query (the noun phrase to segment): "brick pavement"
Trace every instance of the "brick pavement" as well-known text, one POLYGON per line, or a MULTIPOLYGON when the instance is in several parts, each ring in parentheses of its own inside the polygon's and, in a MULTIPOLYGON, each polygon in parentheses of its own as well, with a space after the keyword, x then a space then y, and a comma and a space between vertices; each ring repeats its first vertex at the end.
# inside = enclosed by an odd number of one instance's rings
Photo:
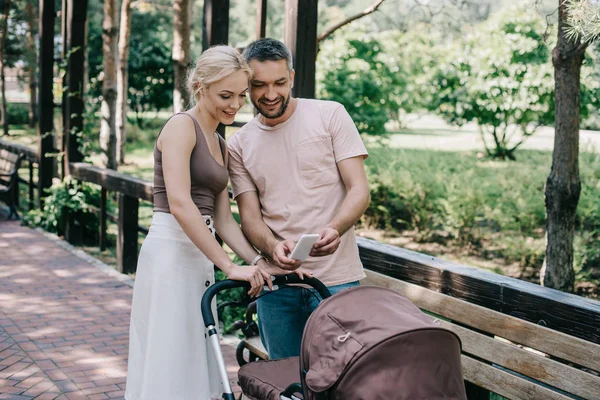
MULTIPOLYGON (((123 399, 126 379, 128 347, 128 331, 132 289, 125 279, 111 275, 70 251, 68 247, 37 231, 21 226, 16 222, 0 218, 0 399, 56 399, 60 400, 87 399, 123 399)), ((232 345, 224 345, 223 350, 231 379, 234 384, 237 366, 232 345)), ((233 390, 240 391, 236 384, 233 390)))

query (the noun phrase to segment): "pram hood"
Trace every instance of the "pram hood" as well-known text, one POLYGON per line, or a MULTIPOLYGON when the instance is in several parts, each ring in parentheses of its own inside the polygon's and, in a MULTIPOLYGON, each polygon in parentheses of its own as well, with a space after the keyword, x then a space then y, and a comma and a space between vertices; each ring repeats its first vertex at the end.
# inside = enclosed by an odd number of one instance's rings
MULTIPOLYGON (((306 387, 315 392, 322 392, 329 389, 337 383, 347 369, 371 349, 383 344, 391 338, 396 338, 394 350, 402 347, 402 338, 397 337, 413 332, 428 331, 428 335, 406 335, 412 338, 406 342, 414 350, 415 337, 424 336, 423 355, 428 344, 441 335, 447 341, 450 334, 457 343, 458 371, 449 373, 462 384, 462 374, 460 370, 460 340, 455 334, 448 330, 441 328, 409 301, 392 290, 371 286, 360 286, 339 293, 323 302, 310 317, 304 331, 300 360, 300 367, 306 387)), ((377 373, 377 366, 371 366, 373 373, 377 373)), ((398 357, 402 357, 402 352, 398 351, 398 357)))

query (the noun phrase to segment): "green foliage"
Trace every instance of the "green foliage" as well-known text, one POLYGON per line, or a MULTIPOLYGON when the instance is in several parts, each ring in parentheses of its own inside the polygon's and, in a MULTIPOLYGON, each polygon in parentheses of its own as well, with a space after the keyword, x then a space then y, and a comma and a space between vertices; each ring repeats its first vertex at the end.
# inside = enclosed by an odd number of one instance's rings
POLYGON ((7 121, 9 125, 23 125, 29 123, 29 108, 28 104, 24 103, 7 103, 7 121))
POLYGON ((531 7, 517 6, 503 10, 455 43, 446 53, 433 78, 430 110, 437 112, 449 122, 460 125, 473 120, 478 124, 488 155, 492 157, 514 159, 514 152, 540 125, 553 123, 554 103, 553 91, 554 85, 549 46, 543 40, 545 25, 531 7))
MULTIPOLYGON (((138 125, 142 123, 141 112, 148 111, 161 110, 172 106, 173 78, 173 69, 171 56, 172 30, 172 15, 154 8, 142 9, 136 7, 132 9, 131 42, 129 58, 129 87, 128 100, 130 109, 136 112, 138 125)), ((103 73, 102 56, 101 19, 97 18, 96 14, 92 13, 90 18, 89 39, 90 105, 97 110, 100 105, 103 73)))
POLYGON ((72 218, 82 227, 82 236, 86 244, 97 245, 99 230, 99 218, 96 212, 90 206, 98 208, 100 204, 100 189, 96 186, 67 177, 61 182, 56 182, 49 188, 47 196, 44 200, 43 210, 32 210, 23 216, 23 222, 28 225, 42 228, 58 235, 64 235, 68 218, 72 218))
POLYGON ((570 0, 564 0, 567 16, 565 32, 567 39, 574 41, 579 40, 584 43, 590 43, 596 40, 600 39, 600 2, 594 0, 590 1, 570 0))
POLYGON ((368 134, 380 134, 385 133, 385 124, 392 116, 397 115, 399 107, 395 99, 394 92, 402 84, 397 79, 398 75, 394 74, 388 65, 384 62, 383 48, 379 41, 373 37, 360 32, 345 30, 345 35, 338 35, 322 44, 318 59, 319 81, 318 93, 321 98, 337 101, 344 105, 346 109, 352 117, 359 131, 368 134))
MULTIPOLYGON (((386 230, 413 231, 421 241, 448 241, 473 253, 520 263, 521 267, 541 267, 544 255, 545 210, 544 201, 544 187, 551 161, 551 153, 528 151, 523 160, 508 164, 483 158, 478 159, 471 153, 436 152, 385 148, 383 144, 381 148, 369 147, 370 156, 366 161, 372 200, 363 220, 366 225, 386 230)), ((600 155, 585 151, 581 156, 582 193, 577 215, 576 266, 584 272, 600 261, 600 254, 597 249, 600 238, 600 205, 597 200, 600 196, 600 155)))

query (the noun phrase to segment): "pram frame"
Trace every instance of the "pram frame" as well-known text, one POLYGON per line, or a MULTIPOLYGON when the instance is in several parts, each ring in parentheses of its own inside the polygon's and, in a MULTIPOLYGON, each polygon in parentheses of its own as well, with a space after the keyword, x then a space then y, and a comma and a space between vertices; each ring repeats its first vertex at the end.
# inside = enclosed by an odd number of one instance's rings
MULTIPOLYGON (((212 312, 211 304, 214 297, 221 291, 241 287, 248 291, 251 288, 248 282, 242 281, 224 280, 215 283, 208 288, 204 294, 201 301, 201 311, 204 322, 209 343, 213 350, 219 370, 219 374, 223 389, 222 400, 235 400, 228 376, 220 344, 214 316, 212 312)), ((291 284, 305 284, 310 286, 318 292, 322 299, 331 298, 331 294, 323 283, 314 277, 301 279, 297 274, 286 274, 288 275, 274 276, 272 278, 274 290, 280 290, 281 288, 291 284)), ((293 394, 298 392, 298 383, 294 383, 287 388, 283 393, 287 397, 282 397, 282 399, 294 399, 293 394)))

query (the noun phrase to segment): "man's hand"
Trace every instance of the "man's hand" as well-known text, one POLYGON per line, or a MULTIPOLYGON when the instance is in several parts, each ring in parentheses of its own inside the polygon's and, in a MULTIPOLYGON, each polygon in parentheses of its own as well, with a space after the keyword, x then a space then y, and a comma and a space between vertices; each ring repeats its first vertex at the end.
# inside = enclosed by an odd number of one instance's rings
POLYGON ((283 241, 279 241, 275 246, 272 253, 273 255, 272 259, 276 266, 282 269, 287 271, 291 271, 295 270, 301 266, 301 262, 297 260, 294 260, 288 257, 290 253, 291 253, 295 246, 294 242, 290 240, 285 240, 283 241))
POLYGON ((336 251, 339 246, 341 241, 339 231, 332 227, 326 226, 318 232, 320 235, 320 239, 314 244, 309 256, 315 257, 319 257, 328 255, 332 254, 336 251))

